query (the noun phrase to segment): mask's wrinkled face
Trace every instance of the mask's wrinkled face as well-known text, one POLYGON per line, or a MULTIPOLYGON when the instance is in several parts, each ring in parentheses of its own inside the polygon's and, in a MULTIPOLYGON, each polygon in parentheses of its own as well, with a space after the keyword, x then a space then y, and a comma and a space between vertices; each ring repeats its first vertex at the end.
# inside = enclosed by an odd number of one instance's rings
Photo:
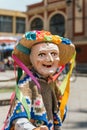
POLYGON ((31 51, 30 58, 32 65, 36 71, 40 74, 45 77, 47 77, 54 74, 56 71, 58 67, 59 57, 59 50, 58 46, 52 43, 39 43, 41 44, 37 44, 32 47, 31 51))

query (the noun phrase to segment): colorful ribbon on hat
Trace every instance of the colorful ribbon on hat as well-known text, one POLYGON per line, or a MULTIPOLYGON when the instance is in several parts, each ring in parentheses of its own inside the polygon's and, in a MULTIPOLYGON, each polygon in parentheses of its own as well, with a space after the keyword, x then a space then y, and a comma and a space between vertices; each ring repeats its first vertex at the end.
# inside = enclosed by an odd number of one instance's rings
POLYGON ((68 73, 62 83, 60 87, 59 87, 63 96, 61 102, 60 106, 59 110, 60 108, 60 112, 61 116, 60 114, 61 118, 62 119, 63 119, 64 113, 64 109, 67 103, 69 97, 70 87, 70 76, 71 76, 74 65, 75 62, 76 52, 75 52, 70 62, 71 63, 69 72, 68 73))

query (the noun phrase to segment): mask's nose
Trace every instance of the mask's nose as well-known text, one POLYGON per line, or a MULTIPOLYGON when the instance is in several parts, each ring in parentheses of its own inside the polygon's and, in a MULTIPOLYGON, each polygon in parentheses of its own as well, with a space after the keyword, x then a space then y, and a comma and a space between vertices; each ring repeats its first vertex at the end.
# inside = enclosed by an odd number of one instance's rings
POLYGON ((49 53, 47 57, 47 61, 52 62, 53 62, 53 58, 51 54, 49 53))

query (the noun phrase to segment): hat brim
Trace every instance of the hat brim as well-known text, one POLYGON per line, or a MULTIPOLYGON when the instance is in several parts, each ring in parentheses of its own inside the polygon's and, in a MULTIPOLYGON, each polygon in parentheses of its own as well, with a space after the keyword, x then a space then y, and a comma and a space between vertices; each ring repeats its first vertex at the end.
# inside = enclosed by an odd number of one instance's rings
MULTIPOLYGON (((65 44, 59 44, 53 43, 56 44, 59 48, 59 54, 60 60, 58 66, 64 65, 70 61, 75 51, 75 46, 72 44, 69 45, 65 44)), ((29 54, 27 54, 20 50, 16 47, 15 48, 13 52, 13 54, 14 54, 27 66, 31 67, 31 64, 29 54)), ((18 44, 19 44, 26 48, 30 50, 32 46, 38 43, 38 42, 37 40, 33 40, 35 41, 31 40, 31 41, 24 38, 22 38, 18 44)), ((46 40, 44 41, 39 41, 40 42, 42 43, 43 42, 48 42, 46 40)))

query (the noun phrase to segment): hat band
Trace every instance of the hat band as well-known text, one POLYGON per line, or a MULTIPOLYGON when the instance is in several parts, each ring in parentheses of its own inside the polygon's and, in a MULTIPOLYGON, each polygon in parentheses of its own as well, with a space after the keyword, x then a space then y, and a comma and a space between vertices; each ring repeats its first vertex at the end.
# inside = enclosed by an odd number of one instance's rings
POLYGON ((29 53, 30 55, 31 50, 28 48, 19 43, 16 47, 18 50, 28 55, 29 53))

